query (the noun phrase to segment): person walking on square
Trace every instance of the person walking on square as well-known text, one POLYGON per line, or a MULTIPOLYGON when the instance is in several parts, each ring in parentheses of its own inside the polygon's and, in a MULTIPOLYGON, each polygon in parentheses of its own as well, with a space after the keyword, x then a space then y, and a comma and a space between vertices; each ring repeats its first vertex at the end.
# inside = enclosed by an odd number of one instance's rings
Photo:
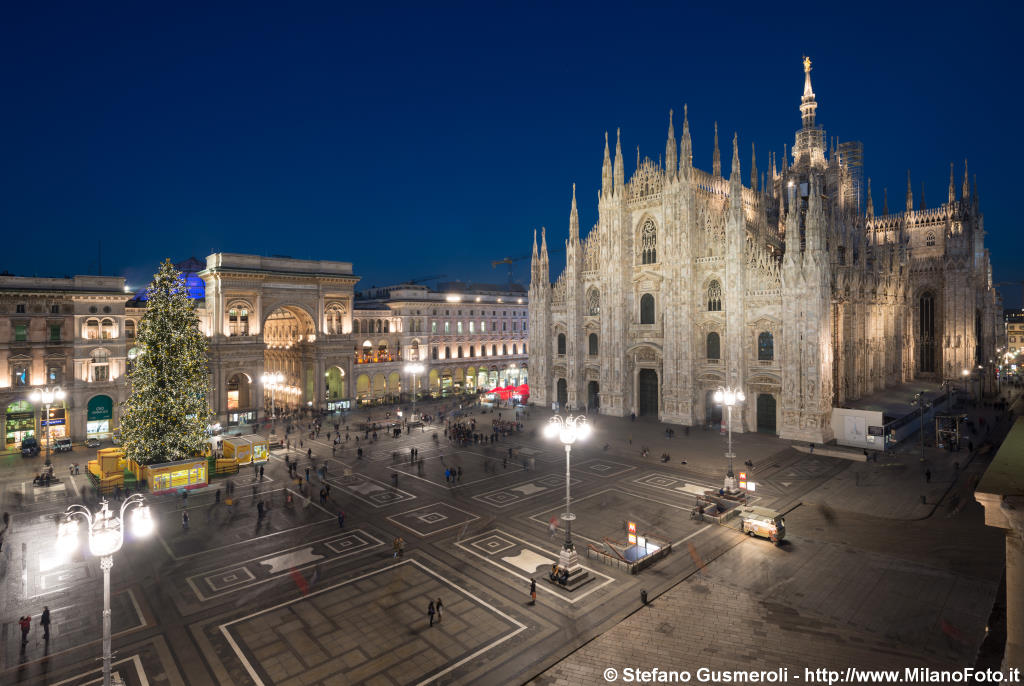
POLYGON ((435 604, 438 622, 440 623, 443 617, 443 606, 441 598, 438 598, 435 604))
POLYGON ((399 554, 399 539, 397 536, 393 541, 393 558, 397 558, 399 554))
POLYGON ((398 552, 398 558, 402 558, 404 554, 404 539, 398 536, 397 540, 398 552))
POLYGON ((530 587, 531 605, 536 605, 536 582, 534 578, 530 578, 530 587))
POLYGON ((339 528, 343 528, 344 524, 345 517, 345 513, 341 510, 339 510, 338 513, 338 518, 339 528))
MULTIPOLYGON (((31 625, 31 616, 24 616, 19 619, 19 623, 22 634, 22 639, 21 643, 23 651, 28 641, 28 636, 31 625)), ((432 603, 431 605, 431 613, 433 612, 432 603)))
MULTIPOLYGON (((429 626, 433 627, 435 614, 435 609, 434 602, 430 600, 428 607, 427 612, 429 619, 429 626)), ((25 630, 23 625, 23 636, 27 634, 27 630, 25 630)), ((24 638, 23 643, 24 645, 24 638)))
POLYGON ((50 627, 50 614, 48 606, 44 606, 44 610, 42 614, 40 622, 44 633, 43 637, 44 641, 49 641, 50 637, 49 633, 50 627))
POLYGON ((182 516, 182 528, 187 531, 189 526, 189 516, 187 511, 183 511, 182 516))
POLYGON ((264 467, 262 464, 259 468, 259 478, 261 482, 264 478, 264 467))

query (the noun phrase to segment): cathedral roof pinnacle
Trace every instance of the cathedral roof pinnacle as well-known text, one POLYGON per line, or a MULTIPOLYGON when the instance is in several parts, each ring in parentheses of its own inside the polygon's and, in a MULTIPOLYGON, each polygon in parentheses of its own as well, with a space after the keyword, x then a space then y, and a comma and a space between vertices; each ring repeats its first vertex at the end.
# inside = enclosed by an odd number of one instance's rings
POLYGON ((867 218, 873 218, 874 214, 873 202, 871 188, 871 181, 870 176, 867 180, 867 190, 866 213, 867 218))
POLYGON ((721 163, 719 145, 717 120, 714 123, 714 140, 713 163, 713 175, 717 177, 721 177, 721 163))

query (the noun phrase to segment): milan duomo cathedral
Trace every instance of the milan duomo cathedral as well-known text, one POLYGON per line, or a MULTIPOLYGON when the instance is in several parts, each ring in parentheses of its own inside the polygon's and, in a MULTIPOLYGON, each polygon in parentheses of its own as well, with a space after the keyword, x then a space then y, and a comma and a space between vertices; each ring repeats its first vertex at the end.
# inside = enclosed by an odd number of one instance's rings
POLYGON ((859 144, 829 144, 817 120, 810 61, 805 58, 800 127, 792 151, 760 176, 752 159, 748 187, 742 183, 738 141, 734 135, 729 180, 722 177, 716 124, 712 172, 693 168, 691 137, 685 107, 681 138, 677 144, 670 114, 664 166, 645 158, 627 183, 619 136, 611 158, 606 134, 598 222, 581 242, 574 187, 564 270, 551 285, 546 235, 534 236, 529 311, 531 392, 535 403, 616 415, 650 415, 681 426, 720 421, 721 409, 712 402, 713 391, 723 387, 741 388, 747 396, 732 429, 769 431, 789 439, 823 442, 832 439, 831 409, 894 384, 919 379, 960 379, 965 368, 983 376, 986 390, 991 390, 996 327, 1002 308, 992 278, 976 183, 971 190, 965 165, 962 184, 955 184, 952 164, 946 203, 927 209, 922 196, 915 208, 909 173, 905 211, 875 213, 868 179, 865 201, 861 202, 859 144))

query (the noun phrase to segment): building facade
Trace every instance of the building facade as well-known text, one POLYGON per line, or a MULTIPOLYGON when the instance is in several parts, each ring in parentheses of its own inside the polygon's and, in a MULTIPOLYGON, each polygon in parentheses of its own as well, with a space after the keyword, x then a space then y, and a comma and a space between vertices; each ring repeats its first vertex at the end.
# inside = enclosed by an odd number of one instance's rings
POLYGON ((611 158, 606 134, 598 224, 581 240, 574 190, 571 206, 565 268, 552 285, 545 232, 534 239, 530 301, 530 357, 533 400, 621 416, 633 413, 685 425, 720 421, 721 409, 712 402, 713 392, 723 386, 743 388, 747 398, 733 429, 769 431, 785 438, 814 441, 831 439, 831 407, 913 378, 955 379, 964 367, 984 366, 985 389, 993 389, 994 350, 1001 307, 992 279, 976 185, 969 189, 966 165, 959 189, 951 171, 946 201, 937 207, 915 206, 909 175, 905 211, 875 213, 868 179, 865 203, 860 202, 860 144, 829 142, 817 120, 808 59, 800 108, 802 124, 791 152, 760 175, 752 158, 748 186, 742 183, 738 139, 734 135, 730 178, 722 178, 716 125, 712 172, 694 169, 689 124, 684 112, 682 139, 676 140, 670 115, 664 165, 645 158, 627 183, 620 139, 611 158))
POLYGON ((124 279, 119 277, 79 276, 60 278, 21 277, 0 275, 0 392, 0 404, 4 409, 4 449, 17 449, 25 437, 33 436, 45 445, 48 424, 50 440, 109 436, 119 421, 120 405, 125 396, 126 349, 134 338, 136 322, 126 316, 125 303, 127 298, 124 279), (58 386, 67 393, 65 399, 52 404, 48 419, 44 408, 30 399, 32 390, 58 386))
POLYGON ((437 291, 413 283, 366 291, 357 297, 353 318, 355 373, 354 399, 361 404, 412 400, 414 375, 417 396, 441 397, 455 393, 489 390, 497 386, 517 385, 528 382, 528 299, 525 291, 486 285, 451 283, 439 284, 437 291), (423 364, 423 371, 415 375, 406 371, 410 363, 423 364))

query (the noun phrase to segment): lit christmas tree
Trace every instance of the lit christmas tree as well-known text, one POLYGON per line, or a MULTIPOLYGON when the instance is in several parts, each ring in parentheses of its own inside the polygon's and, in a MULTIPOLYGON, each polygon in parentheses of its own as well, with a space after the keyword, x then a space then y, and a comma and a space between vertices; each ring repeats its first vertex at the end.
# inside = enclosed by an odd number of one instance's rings
POLYGON ((128 375, 131 392, 124 404, 121 420, 121 436, 126 456, 142 464, 189 459, 201 453, 207 438, 207 428, 211 413, 208 403, 207 341, 202 333, 186 283, 170 261, 166 260, 160 267, 147 291, 147 310, 139 325, 136 344, 140 351, 128 375))

